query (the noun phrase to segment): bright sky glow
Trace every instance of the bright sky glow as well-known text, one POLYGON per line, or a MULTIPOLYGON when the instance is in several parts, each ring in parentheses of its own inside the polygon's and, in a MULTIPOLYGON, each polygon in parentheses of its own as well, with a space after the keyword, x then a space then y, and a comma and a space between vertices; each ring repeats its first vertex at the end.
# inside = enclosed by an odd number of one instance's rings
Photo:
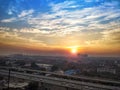
POLYGON ((81 53, 85 52, 89 54, 95 54, 120 55, 120 0, 0 0, 0 54, 12 54, 17 53, 44 54, 64 54, 66 53, 65 48, 67 47, 74 46, 78 45, 78 51, 79 53, 79 48, 82 49, 81 53))
POLYGON ((77 54, 77 48, 72 48, 71 51, 72 54, 77 54))

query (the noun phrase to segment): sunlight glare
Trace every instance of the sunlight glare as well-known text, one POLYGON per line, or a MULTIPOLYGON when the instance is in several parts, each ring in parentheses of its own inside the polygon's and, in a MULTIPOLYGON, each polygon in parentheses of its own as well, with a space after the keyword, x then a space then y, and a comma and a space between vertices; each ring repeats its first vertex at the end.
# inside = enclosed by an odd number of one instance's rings
POLYGON ((76 54, 77 54, 77 48, 72 48, 71 51, 71 53, 76 54))

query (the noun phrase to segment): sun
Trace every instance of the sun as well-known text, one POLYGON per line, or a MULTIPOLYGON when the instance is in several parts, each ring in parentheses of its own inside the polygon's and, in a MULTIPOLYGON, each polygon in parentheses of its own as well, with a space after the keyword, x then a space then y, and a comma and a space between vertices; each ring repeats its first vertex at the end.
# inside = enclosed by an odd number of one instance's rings
POLYGON ((69 50, 69 54, 70 53, 74 56, 76 56, 79 52, 79 46, 70 46, 66 48, 70 49, 69 50))
POLYGON ((71 48, 71 53, 73 54, 77 54, 78 51, 77 48, 71 48))

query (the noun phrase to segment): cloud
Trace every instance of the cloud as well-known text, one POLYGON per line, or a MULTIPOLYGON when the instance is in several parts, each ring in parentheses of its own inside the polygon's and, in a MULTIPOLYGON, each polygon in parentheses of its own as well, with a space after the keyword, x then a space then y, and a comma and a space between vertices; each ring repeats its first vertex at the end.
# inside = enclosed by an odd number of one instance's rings
POLYGON ((20 34, 23 32, 14 32, 16 31, 12 32, 14 31, 9 32, 4 31, 0 32, 0 43, 2 43, 15 46, 25 47, 34 48, 32 47, 36 48, 40 48, 39 49, 42 47, 46 47, 46 44, 44 43, 40 40, 36 40, 32 39, 32 37, 27 38, 26 35, 20 34))
POLYGON ((64 2, 56 4, 52 3, 50 5, 52 8, 53 12, 59 11, 67 8, 75 8, 79 7, 79 5, 75 5, 76 2, 74 1, 64 1, 64 2))
POLYGON ((9 9, 8 12, 9 15, 12 15, 13 13, 11 9, 9 9))
POLYGON ((86 41, 87 44, 95 46, 98 45, 96 46, 100 46, 108 48, 109 47, 114 48, 118 48, 119 50, 120 46, 120 39, 119 35, 120 37, 120 32, 119 28, 115 29, 108 30, 101 32, 101 38, 96 40, 90 40, 86 41))
POLYGON ((20 18, 21 18, 34 13, 34 10, 32 9, 28 10, 25 10, 21 12, 18 16, 20 18))
MULTIPOLYGON (((1 20, 0 22, 4 23, 8 23, 19 22, 24 21, 25 23, 26 19, 27 17, 27 19, 31 17, 31 16, 34 12, 34 10, 32 9, 28 10, 24 10, 17 16, 19 17, 13 17, 6 19, 1 20)), ((7 12, 10 14, 12 14, 12 11, 10 11, 11 9, 7 12)), ((9 25, 8 24, 8 26, 9 26, 9 25)), ((14 27, 14 26, 13 25, 13 27, 14 27)))
MULTIPOLYGON (((36 11, 32 9, 28 10, 24 10, 16 17, 18 18, 7 20, 2 20, 2 22, 11 22, 16 20, 17 19, 19 21, 24 20, 22 21, 27 22, 30 27, 23 28, 19 29, 14 29, 10 31, 15 32, 16 32, 16 35, 18 35, 16 40, 22 41, 22 40, 26 42, 25 44, 30 44, 30 42, 35 42, 36 45, 45 46, 57 46, 65 44, 64 45, 64 46, 77 45, 85 46, 94 45, 94 46, 98 45, 102 45, 102 44, 106 45, 109 43, 114 44, 115 46, 115 42, 118 46, 119 40, 119 34, 116 34, 119 32, 118 29, 120 25, 120 18, 119 20, 120 14, 120 10, 117 6, 119 5, 116 3, 110 3, 106 2, 99 5, 91 6, 87 7, 84 6, 80 3, 76 3, 76 1, 74 0, 70 1, 69 0, 59 3, 50 3, 49 7, 50 6, 51 7, 50 11, 44 12, 34 12, 36 11), (116 30, 118 31, 113 31, 116 30)), ((12 37, 12 34, 11 35, 5 38, 12 37)), ((9 38, 8 41, 13 40, 9 38)), ((12 41, 15 42, 15 40, 12 41)), ((93 0, 88 0, 91 1, 93 0)))
POLYGON ((120 32, 119 27, 118 29, 107 31, 102 32, 104 37, 102 38, 107 41, 108 41, 108 43, 114 44, 118 43, 116 44, 120 44, 120 32))
POLYGON ((0 22, 5 23, 7 23, 16 21, 16 18, 14 16, 13 18, 5 19, 1 20, 0 22))
MULTIPOLYGON (((82 5, 82 1, 80 4, 73 0, 70 1, 68 0, 65 1, 60 3, 51 3, 48 5, 52 8, 51 9, 50 11, 41 13, 42 12, 34 12, 36 11, 32 9, 28 10, 24 10, 19 14, 17 18, 4 19, 0 21, 3 22, 12 22, 17 20, 18 21, 23 21, 28 23, 28 26, 32 27, 32 29, 24 30, 22 31, 30 33, 47 33, 54 34, 62 36, 63 35, 70 34, 76 32, 80 33, 79 32, 87 30, 95 30, 102 31, 107 29, 111 27, 109 24, 112 22, 116 22, 118 19, 120 15, 120 9, 116 7, 119 5, 115 2, 112 2, 112 4, 108 2, 103 3, 99 5, 88 7, 87 7, 84 5, 82 5)), ((85 0, 88 2, 94 0, 85 0)), ((96 0, 96 2, 98 1, 100 0, 96 0)))
MULTIPOLYGON (((75 32, 79 32, 89 30, 95 30, 100 32, 109 28, 111 28, 110 23, 115 22, 117 21, 120 15, 120 9, 117 9, 116 6, 118 4, 114 3, 113 4, 115 5, 110 5, 110 4, 106 2, 99 6, 89 7, 83 8, 79 8, 82 7, 75 2, 77 1, 63 1, 65 2, 54 4, 55 3, 50 4, 51 8, 51 11, 45 13, 39 14, 35 17, 30 17, 32 18, 27 19, 27 22, 34 28, 39 29, 37 30, 48 32, 52 34, 60 35, 60 36, 73 33, 75 32), (74 10, 70 9, 73 8, 74 10), (105 23, 106 21, 106 24, 102 24, 105 23), (74 7, 75 6, 77 7, 74 7), (107 7, 108 6, 110 7, 107 7)), ((116 25, 115 23, 114 25, 116 25)))
POLYGON ((93 2, 93 0, 85 0, 85 2, 93 2))
POLYGON ((10 29, 11 28, 5 27, 0 27, 0 32, 9 31, 10 29))
POLYGON ((50 33, 46 31, 42 31, 34 28, 23 28, 22 30, 21 28, 19 32, 26 33, 34 33, 32 34, 40 33, 44 34, 48 34, 50 33))

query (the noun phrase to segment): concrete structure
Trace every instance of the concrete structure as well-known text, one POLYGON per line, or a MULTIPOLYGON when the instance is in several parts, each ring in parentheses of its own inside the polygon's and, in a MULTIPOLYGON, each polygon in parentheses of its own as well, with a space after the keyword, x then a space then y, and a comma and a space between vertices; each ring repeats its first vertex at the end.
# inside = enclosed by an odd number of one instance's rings
MULTIPOLYGON (((31 81, 35 81, 39 82, 39 87, 40 89, 38 90, 120 90, 120 82, 114 81, 104 80, 96 79, 80 77, 81 78, 77 77, 74 77, 62 75, 59 75, 48 72, 44 72, 32 70, 30 70, 28 71, 34 72, 38 72, 39 74, 40 75, 36 75, 27 73, 20 72, 14 71, 13 68, 10 72, 10 76, 13 77, 27 80, 31 81), (49 74, 51 75, 47 76, 44 74, 44 75, 40 73, 43 73, 49 74), (81 79, 79 80, 77 80, 73 78, 81 79), (111 86, 110 84, 111 82, 112 84, 111 86), (101 81, 102 83, 102 84, 100 83, 101 81), (107 84, 108 82, 109 84, 107 84), (106 84, 103 84, 104 83, 106 84)), ((8 76, 8 72, 9 73, 7 69, 0 68, 0 75, 8 76)), ((21 69, 22 70, 27 72, 27 69, 21 69)), ((14 69, 16 69, 15 67, 14 69)), ((20 69, 18 70, 20 71, 20 69)))

